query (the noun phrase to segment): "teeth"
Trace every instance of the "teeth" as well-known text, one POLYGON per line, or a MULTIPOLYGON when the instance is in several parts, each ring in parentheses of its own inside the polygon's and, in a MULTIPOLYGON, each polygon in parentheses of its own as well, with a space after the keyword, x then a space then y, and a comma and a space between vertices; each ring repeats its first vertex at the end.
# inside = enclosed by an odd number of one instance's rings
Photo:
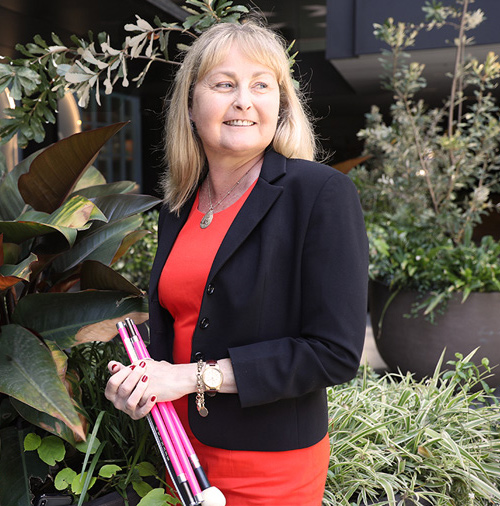
POLYGON ((232 126, 250 126, 254 124, 254 122, 247 120, 233 120, 225 122, 225 124, 232 126))

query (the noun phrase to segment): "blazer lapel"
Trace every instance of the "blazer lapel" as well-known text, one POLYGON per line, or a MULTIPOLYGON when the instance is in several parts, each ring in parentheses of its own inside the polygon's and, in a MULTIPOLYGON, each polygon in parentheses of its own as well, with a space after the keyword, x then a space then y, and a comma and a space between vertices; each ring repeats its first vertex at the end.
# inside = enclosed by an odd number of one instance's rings
POLYGON ((193 204, 196 196, 196 192, 183 207, 178 218, 174 213, 166 212, 163 220, 161 224, 161 231, 158 229, 159 241, 157 251, 153 264, 151 272, 149 292, 152 294, 156 292, 161 273, 167 258, 180 231, 182 227, 186 222, 193 204))
POLYGON ((210 280, 244 241, 263 218, 281 194, 284 188, 273 183, 286 173, 286 158, 273 151, 269 151, 266 155, 264 161, 258 181, 229 229, 217 253, 209 275, 210 280))
MULTIPOLYGON (((229 229, 214 260, 210 273, 209 279, 215 274, 248 236, 263 218, 282 192, 283 188, 274 183, 286 173, 286 158, 272 150, 266 153, 260 175, 256 185, 229 229)), ((188 202, 184 205, 178 218, 173 213, 166 213, 161 226, 161 235, 151 273, 149 293, 156 295, 157 288, 162 269, 177 237, 182 227, 186 221, 195 199, 194 194, 188 202)))

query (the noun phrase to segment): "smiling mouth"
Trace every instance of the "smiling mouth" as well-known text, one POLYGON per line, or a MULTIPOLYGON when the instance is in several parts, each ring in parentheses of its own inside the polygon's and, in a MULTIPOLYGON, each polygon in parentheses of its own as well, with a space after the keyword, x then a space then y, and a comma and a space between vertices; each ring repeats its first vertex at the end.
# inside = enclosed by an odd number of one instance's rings
POLYGON ((251 126, 256 124, 255 122, 247 120, 232 120, 228 121, 225 121, 224 124, 231 126, 251 126))

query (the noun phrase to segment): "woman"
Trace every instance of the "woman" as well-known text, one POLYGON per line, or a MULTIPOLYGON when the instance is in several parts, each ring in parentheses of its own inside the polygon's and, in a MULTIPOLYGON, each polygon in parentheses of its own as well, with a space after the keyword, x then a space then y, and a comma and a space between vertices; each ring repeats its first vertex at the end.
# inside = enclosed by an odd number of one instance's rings
POLYGON ((135 419, 146 415, 156 401, 173 400, 212 484, 224 491, 229 506, 321 505, 329 458, 328 419, 325 387, 349 381, 357 372, 365 334, 367 267, 367 242, 356 190, 348 177, 331 168, 309 161, 314 158, 315 146, 312 130, 292 82, 285 47, 273 32, 254 23, 217 25, 200 36, 188 52, 176 78, 166 128, 166 157, 169 169, 164 179, 165 205, 160 214, 158 251, 152 270, 150 288, 151 360, 128 367, 112 361, 106 395, 114 404, 135 419))

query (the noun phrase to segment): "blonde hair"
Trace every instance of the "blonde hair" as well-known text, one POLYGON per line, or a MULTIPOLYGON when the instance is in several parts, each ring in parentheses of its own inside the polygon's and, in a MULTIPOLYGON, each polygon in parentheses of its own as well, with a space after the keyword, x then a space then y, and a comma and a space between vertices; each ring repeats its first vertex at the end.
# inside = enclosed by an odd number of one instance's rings
POLYGON ((275 72, 280 90, 280 110, 277 128, 272 143, 273 150, 287 157, 313 160, 316 154, 316 143, 311 123, 306 112, 300 96, 292 81, 286 47, 276 33, 252 21, 244 24, 222 23, 215 25, 202 34, 187 51, 182 65, 176 75, 173 90, 167 110, 167 116, 165 130, 165 160, 167 167, 161 181, 165 202, 171 210, 178 213, 197 187, 204 174, 206 160, 201 141, 192 128, 189 115, 193 89, 196 83, 202 79, 225 58, 232 45, 237 44, 239 49, 249 58, 269 67, 275 72))

